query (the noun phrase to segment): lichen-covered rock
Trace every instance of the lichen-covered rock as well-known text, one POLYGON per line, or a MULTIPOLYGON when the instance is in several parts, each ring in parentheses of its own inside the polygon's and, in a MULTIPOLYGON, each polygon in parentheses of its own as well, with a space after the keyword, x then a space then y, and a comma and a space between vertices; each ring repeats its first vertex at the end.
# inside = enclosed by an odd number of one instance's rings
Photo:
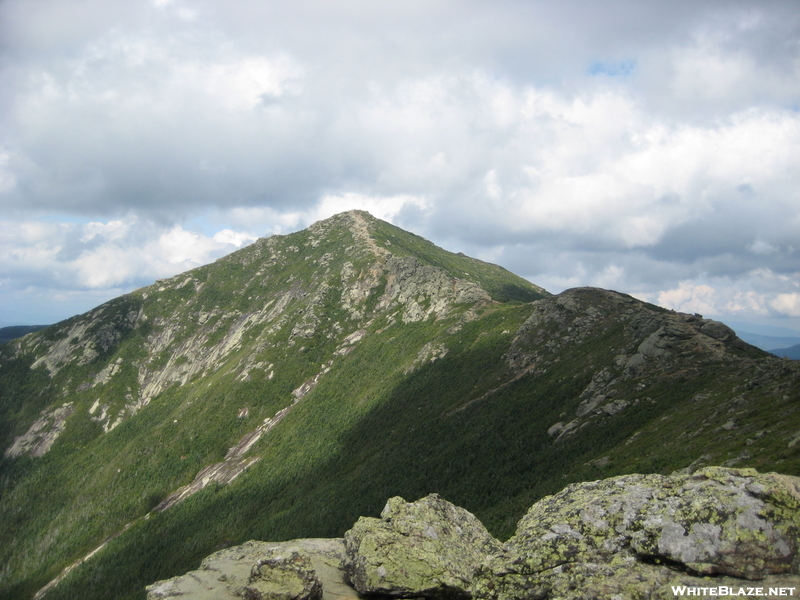
POLYGON ((492 576, 482 578, 483 572, 476 574, 475 598, 494 598, 510 600, 671 600, 683 596, 701 596, 713 600, 747 597, 766 598, 786 597, 793 587, 795 596, 800 588, 800 575, 772 575, 756 582, 723 576, 707 577, 693 576, 664 565, 641 563, 628 554, 610 562, 571 562, 537 573, 536 577, 508 574, 503 577, 492 576))
POLYGON ((461 600, 668 600, 679 596, 779 598, 800 591, 800 478, 710 466, 692 474, 622 476, 601 481, 574 484, 536 503, 520 521, 516 535, 502 546, 473 515, 433 494, 411 504, 398 497, 389 500, 379 519, 362 517, 343 539, 308 539, 272 544, 256 541, 218 552, 205 559, 198 570, 148 587, 148 600, 180 597, 189 600, 223 600, 230 597, 251 600, 358 600, 359 593, 389 597, 461 600))
POLYGON ((800 569, 800 478, 758 473, 752 469, 739 470, 711 467, 689 474, 668 476, 656 475, 631 475, 573 485, 535 504, 519 523, 516 535, 507 542, 503 552, 478 570, 474 585, 475 597, 501 599, 610 597, 616 593, 626 597, 649 597, 679 579, 695 575, 724 575, 753 580, 785 578, 797 581, 800 569), (566 589, 581 590, 581 594, 567 594, 566 589))
POLYGON ((253 541, 216 552, 203 560, 199 569, 180 576, 158 582, 147 587, 147 600, 161 600, 178 597, 184 600, 217 600, 249 598, 253 599, 280 598, 284 599, 305 597, 326 600, 357 600, 357 594, 345 581, 341 566, 344 556, 344 542, 342 538, 330 539, 301 539, 278 543, 253 541), (298 588, 296 579, 309 581, 309 596, 296 595, 298 588))
POLYGON ((501 545, 471 513, 444 500, 435 493, 409 504, 400 497, 390 498, 379 519, 362 517, 345 535, 346 557, 345 569, 352 584, 361 593, 406 597, 471 598, 472 576, 474 568, 492 554, 500 551, 501 545))
POLYGON ((310 557, 306 552, 296 549, 270 548, 265 554, 252 568, 248 584, 244 590, 243 597, 247 600, 319 600, 322 596, 322 586, 313 569, 310 557))

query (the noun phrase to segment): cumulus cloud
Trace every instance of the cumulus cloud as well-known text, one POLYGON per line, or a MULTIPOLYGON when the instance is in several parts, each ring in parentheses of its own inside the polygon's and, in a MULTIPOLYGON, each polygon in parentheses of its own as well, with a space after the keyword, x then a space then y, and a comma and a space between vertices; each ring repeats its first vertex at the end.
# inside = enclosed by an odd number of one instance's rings
POLYGON ((671 290, 667 290, 659 293, 658 298, 659 304, 681 312, 704 313, 714 315, 719 314, 714 305, 714 301, 715 289, 708 285, 702 284, 693 284, 690 282, 681 282, 678 288, 671 290))
POLYGON ((775 317, 784 319, 800 316, 800 294, 796 291, 799 287, 800 273, 789 275, 779 275, 768 269, 760 269, 734 278, 707 278, 703 280, 685 280, 680 282, 678 286, 649 296, 645 293, 643 299, 654 301, 663 306, 682 312, 693 312, 716 317, 726 315, 732 318, 742 318, 775 317))
POLYGON ((800 244, 800 111, 800 15, 791 2, 700 1, 516 2, 335 3, 301 0, 290 7, 247 0, 225 7, 207 0, 5 1, 0 7, 0 217, 12 229, 1 240, 0 291, 55 288, 61 294, 128 288, 213 259, 261 235, 293 231, 341 210, 360 207, 450 248, 502 264, 554 291, 577 285, 611 286, 683 311, 795 318, 800 244))
POLYGON ((3 258, 3 274, 6 289, 14 287, 18 289, 46 287, 67 290, 81 289, 94 290, 125 287, 129 288, 152 283, 153 278, 169 276, 207 263, 255 240, 253 235, 223 229, 211 237, 185 230, 179 225, 167 228, 132 217, 106 222, 91 222, 84 224, 4 221, 0 241, 0 254, 3 258))
POLYGON ((782 314, 794 317, 800 317, 800 293, 790 293, 780 294, 771 302, 771 306, 778 312, 782 314))

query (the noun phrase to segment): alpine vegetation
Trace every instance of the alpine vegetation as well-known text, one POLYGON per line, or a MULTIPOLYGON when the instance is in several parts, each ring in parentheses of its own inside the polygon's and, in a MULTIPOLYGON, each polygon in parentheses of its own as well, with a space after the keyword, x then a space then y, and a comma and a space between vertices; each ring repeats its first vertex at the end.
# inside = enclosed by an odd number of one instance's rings
MULTIPOLYGON (((590 563, 613 575, 617 565, 598 541, 602 525, 625 529, 608 542, 644 573, 657 561, 679 567, 689 576, 760 577, 796 574, 795 549, 776 521, 757 530, 789 553, 739 562, 726 551, 725 517, 701 498, 733 485, 743 503, 767 496, 766 471, 800 476, 800 363, 772 356, 742 341, 727 325, 699 316, 669 311, 614 291, 582 287, 554 295, 496 265, 453 253, 358 210, 334 216, 293 234, 262 239, 211 264, 121 296, 90 311, 0 345, 0 598, 145 599, 147 587, 197 569, 206 556, 247 556, 248 597, 265 597, 274 570, 313 596, 327 593, 313 582, 343 555, 356 557, 335 585, 364 587, 363 593, 387 593, 362 553, 372 542, 360 535, 359 516, 379 514, 389 497, 422 498, 461 529, 421 531, 420 542, 446 565, 461 565, 449 576, 423 577, 429 586, 393 595, 519 597, 514 585, 556 596, 561 584, 540 570, 566 569, 557 558, 574 546, 586 555, 569 577, 599 578, 590 563), (607 490, 583 512, 558 514, 542 535, 522 533, 516 523, 553 493, 579 501, 582 489, 607 490), (617 507, 627 502, 662 518, 662 523, 617 522, 617 507), (463 539, 470 547, 447 554, 431 545, 438 540, 463 539), (709 539, 704 551, 686 549, 679 525, 692 540, 709 539), (620 505, 603 505, 622 484, 640 495, 619 496, 620 505), (679 488, 697 494, 695 504, 680 504, 679 488), (714 517, 704 529, 695 518, 700 513, 714 517), (788 559, 788 571, 768 570, 788 559), (577 514, 591 514, 589 521, 573 522, 577 514)), ((797 505, 791 492, 774 492, 773 514, 791 529, 797 505)), ((391 500, 388 508, 404 515, 401 501, 391 500)), ((751 511, 743 519, 767 519, 751 511)))

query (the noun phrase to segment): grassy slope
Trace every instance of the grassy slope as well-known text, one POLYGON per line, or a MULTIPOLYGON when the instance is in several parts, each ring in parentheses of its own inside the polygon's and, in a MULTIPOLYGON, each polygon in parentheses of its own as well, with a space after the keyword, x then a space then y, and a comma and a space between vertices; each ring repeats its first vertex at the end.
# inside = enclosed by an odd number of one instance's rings
MULTIPOLYGON (((11 360, 12 348, 7 348, 0 375, 0 441, 5 448, 35 420, 42 409, 69 401, 76 407, 65 432, 43 458, 0 459, 0 529, 4 543, 0 547, 4 597, 27 597, 73 560, 132 520, 142 516, 170 491, 189 482, 202 467, 222 459, 227 449, 264 419, 290 403, 292 390, 318 371, 321 364, 331 357, 339 339, 358 327, 340 307, 340 272, 346 260, 359 272, 369 269, 373 254, 352 248, 354 240, 346 228, 331 227, 313 243, 309 230, 272 240, 270 249, 264 241, 220 261, 107 303, 87 317, 76 317, 41 332, 42 339, 50 343, 68 339, 70 329, 81 320, 91 322, 90 330, 100 330, 114 322, 115 341, 87 365, 69 365, 51 379, 43 366, 31 371, 30 365, 44 350, 33 341, 31 354, 11 360), (256 312, 290 289, 298 292, 285 312, 289 318, 282 328, 267 336, 264 325, 246 332, 241 348, 230 353, 215 371, 164 391, 150 405, 107 435, 89 416, 89 408, 98 398, 117 409, 140 388, 135 363, 145 361, 153 371, 165 367, 182 345, 201 329, 196 316, 203 312, 212 315, 204 326, 213 330, 204 343, 208 348, 220 343, 239 317, 256 312), (315 309, 319 315, 318 335, 292 346, 288 342, 292 326, 310 312, 304 298, 326 283, 330 290, 315 309), (168 349, 152 355, 147 352, 147 341, 165 329, 171 321, 179 321, 180 328, 168 349), (246 383, 236 379, 241 361, 254 358, 277 367, 272 378, 257 369, 246 383), (122 357, 122 372, 100 388, 93 385, 96 373, 122 357), (125 316, 142 308, 148 319, 134 328, 126 326, 125 316), (235 418, 242 405, 251 409, 248 420, 235 418), (336 336, 332 334, 334 324, 343 330, 336 336), (193 283, 180 286, 188 277, 193 283)), ((361 393, 375 394, 364 373, 381 387, 396 378, 396 365, 410 363, 431 335, 430 327, 420 326, 418 332, 404 331, 402 344, 394 340, 370 358, 369 368, 359 368, 359 376, 348 375, 361 393)), ((496 276, 480 262, 475 273, 465 273, 473 264, 424 242, 427 250, 422 264, 445 262, 460 269, 459 276, 479 281, 488 277, 531 298, 539 297, 537 288, 505 271, 496 276)), ((322 448, 304 444, 298 449, 291 439, 278 443, 280 471, 294 476, 299 461, 310 466, 331 455, 330 441, 321 440, 322 448)), ((346 405, 340 411, 346 422, 338 430, 345 431, 359 413, 346 405)), ((386 225, 396 242, 401 243, 404 233, 386 225)), ((386 325, 385 320, 376 322, 373 329, 386 325)), ((284 440, 279 429, 273 437, 284 440)), ((337 378, 334 370, 326 379, 337 378)))
MULTIPOLYGON (((710 379, 700 373, 673 374, 662 381, 646 381, 648 402, 604 422, 564 444, 554 445, 545 430, 576 404, 575 398, 596 370, 587 368, 577 374, 570 367, 524 378, 464 410, 449 413, 466 399, 479 397, 503 376, 509 333, 529 314, 525 306, 511 306, 489 313, 456 336, 448 357, 426 365, 405 378, 390 366, 404 355, 393 338, 376 339, 353 352, 353 360, 314 390, 268 442, 264 459, 230 487, 210 490, 118 539, 110 549, 54 592, 53 598, 83 598, 99 573, 112 574, 119 597, 142 597, 124 591, 197 565, 201 558, 220 546, 247 540, 340 535, 362 514, 377 514, 387 498, 395 494, 413 499, 434 491, 476 513, 499 538, 510 536, 517 519, 537 498, 561 489, 566 483, 628 472, 668 472, 686 465, 701 452, 718 451, 720 460, 736 456, 746 436, 733 443, 720 436, 695 440, 697 444, 673 443, 689 423, 697 423, 708 411, 691 399, 708 389, 726 395, 719 382, 741 383, 738 366, 709 363, 720 379, 710 379), (394 377, 363 382, 365 370, 394 373, 394 377), (612 458, 608 467, 594 467, 588 462, 606 454, 612 458), (638 443, 624 444, 639 430, 638 443)), ((561 355, 565 364, 610 367, 612 358, 597 350, 623 344, 621 328, 610 328, 606 333, 561 355)), ((798 452, 785 448, 780 454, 765 446, 763 455, 782 461, 782 472, 800 473, 798 452)), ((408 335, 423 340, 436 333, 430 323, 413 325, 408 335)), ((102 596, 111 578, 103 577, 97 598, 102 596)), ((644 382, 634 379, 627 383, 634 390, 644 382)), ((797 424, 797 413, 785 414, 797 424)), ((768 413, 773 409, 754 402, 768 413)))
MULTIPOLYGON (((31 371, 25 361, 5 363, 0 379, 3 416, 10 424, 4 439, 25 430, 41 408, 62 397, 64 387, 78 409, 52 451, 42 458, 0 462, 0 530, 5 543, 0 558, 7 574, 0 598, 28 598, 63 567, 132 520, 135 524, 48 594, 48 598, 144 598, 143 585, 194 568, 210 551, 247 540, 341 535, 360 515, 377 514, 388 497, 399 494, 410 500, 434 491, 476 513, 498 537, 508 537, 521 513, 535 500, 573 481, 629 472, 670 472, 711 451, 717 464, 749 452, 744 464, 800 474, 799 447, 787 448, 786 432, 800 429, 796 392, 777 399, 757 386, 747 391, 747 402, 728 406, 757 375, 758 364, 702 363, 687 370, 675 364, 660 377, 625 380, 618 391, 620 397, 647 399, 619 414, 599 420, 562 444, 554 444, 547 427, 574 414, 579 394, 601 368, 614 369, 615 350, 631 344, 624 327, 609 317, 584 341, 553 351, 545 367, 510 384, 505 356, 515 332, 531 313, 531 306, 512 301, 484 309, 479 318, 448 334, 466 307, 460 307, 446 320, 387 326, 386 314, 370 324, 371 334, 353 348, 253 451, 263 458, 229 486, 211 486, 168 512, 140 518, 171 490, 190 481, 201 467, 219 460, 239 437, 289 403, 292 391, 332 355, 338 339, 350 332, 336 292, 338 273, 347 259, 360 271, 370 266, 367 254, 335 252, 353 243, 347 232, 333 230, 312 250, 307 231, 278 240, 283 256, 258 276, 253 275, 268 253, 259 245, 189 274, 204 285, 198 294, 189 286, 135 295, 112 302, 107 314, 123 314, 139 302, 153 318, 125 334, 98 363, 66 369, 51 381, 41 370, 31 371), (263 345, 257 344, 262 331, 256 331, 211 374, 165 390, 148 406, 107 435, 88 416, 88 407, 97 397, 98 389, 77 390, 81 382, 114 359, 166 361, 169 356, 143 356, 143 340, 158 329, 155 316, 211 311, 217 305, 247 313, 271 295, 299 286, 311 290, 324 272, 315 261, 331 252, 326 279, 333 291, 324 299, 324 317, 316 336, 289 348, 288 335, 305 304, 298 298, 286 311, 292 318, 263 345), (721 419, 734 409, 742 426, 732 431, 709 428, 709 433, 688 437, 686 431, 717 410, 721 419), (257 370, 249 382, 236 381, 238 363, 253 356, 278 366, 272 379, 257 370), (449 348, 445 358, 413 365, 421 348, 430 341, 449 348), (242 405, 250 406, 251 416, 244 421, 234 416, 242 405), (346 324, 339 338, 328 337, 334 323, 346 324), (761 428, 773 431, 748 445, 761 428), (782 417, 778 436, 774 415, 782 417)), ((376 221, 372 227, 377 242, 398 255, 414 255, 453 274, 476 279, 499 298, 516 301, 540 297, 538 289, 491 265, 441 251, 426 241, 376 221)), ((108 384, 117 396, 138 385, 133 368, 108 384)), ((233 320, 217 314, 207 322, 223 334, 233 320)), ((187 339, 201 327, 188 317, 179 339, 187 339)), ((555 339, 564 332, 555 328, 542 333, 555 339)))
POLYGON ((424 263, 440 268, 455 277, 466 278, 477 282, 496 300, 502 302, 515 301, 528 302, 551 295, 543 289, 534 285, 499 266, 463 255, 443 251, 428 240, 400 229, 384 221, 376 221, 373 226, 373 234, 377 243, 397 256, 414 256, 424 263))

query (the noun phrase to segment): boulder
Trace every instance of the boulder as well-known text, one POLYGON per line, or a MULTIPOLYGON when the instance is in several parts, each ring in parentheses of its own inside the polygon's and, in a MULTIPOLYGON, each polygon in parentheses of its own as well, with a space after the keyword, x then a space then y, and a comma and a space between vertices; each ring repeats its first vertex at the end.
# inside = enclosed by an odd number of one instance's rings
POLYGON ((725 598, 742 596, 768 598, 796 595, 800 588, 800 478, 746 469, 710 467, 691 473, 632 475, 575 484, 534 504, 518 524, 516 534, 502 546, 473 515, 433 494, 410 504, 397 496, 389 500, 379 519, 362 517, 343 539, 308 539, 277 543, 251 542, 210 555, 196 571, 148 586, 148 600, 180 597, 189 600, 223 600, 230 597, 251 600, 357 600, 361 595, 452 600, 558 600, 636 599, 665 600, 685 595, 725 598))
POLYGON ((345 535, 346 561, 344 566, 350 581, 357 591, 366 594, 380 594, 394 597, 471 598, 473 569, 489 556, 500 551, 501 545, 471 513, 446 501, 436 494, 432 494, 410 504, 399 497, 390 498, 383 510, 380 519, 361 517, 345 535))
POLYGON ((768 581, 777 585, 800 580, 800 479, 776 474, 760 474, 751 468, 741 470, 710 467, 688 475, 632 475, 570 485, 561 492, 537 502, 519 522, 516 534, 505 544, 503 552, 480 566, 474 580, 474 595, 479 598, 502 600, 552 597, 567 598, 660 596, 669 585, 702 585, 702 576, 715 576, 713 585, 742 585, 743 579, 768 581))
POLYGON ((310 557, 306 552, 296 549, 287 550, 280 548, 272 548, 265 552, 264 556, 252 567, 248 583, 244 590, 243 597, 247 600, 320 600, 322 596, 322 586, 313 569, 310 557))
POLYGON ((733 340, 737 337, 735 331, 723 323, 712 320, 705 320, 699 329, 701 333, 715 339, 723 341, 728 341, 733 340))
POLYGON ((147 600, 161 600, 178 597, 188 600, 265 599, 288 599, 357 600, 357 594, 345 581, 341 566, 344 556, 344 541, 340 538, 330 539, 302 539, 277 543, 254 541, 219 551, 205 558, 198 569, 177 577, 161 581, 147 587, 147 600))
POLYGON ((748 597, 765 598, 779 598, 797 594, 800 589, 800 575, 773 575, 756 582, 724 576, 710 577, 693 576, 665 565, 651 564, 640 562, 626 555, 618 561, 606 562, 581 562, 567 563, 540 573, 535 577, 508 574, 500 578, 481 579, 480 573, 476 575, 475 599, 500 598, 508 600, 674 600, 682 596, 702 596, 708 600, 716 600, 748 597))

